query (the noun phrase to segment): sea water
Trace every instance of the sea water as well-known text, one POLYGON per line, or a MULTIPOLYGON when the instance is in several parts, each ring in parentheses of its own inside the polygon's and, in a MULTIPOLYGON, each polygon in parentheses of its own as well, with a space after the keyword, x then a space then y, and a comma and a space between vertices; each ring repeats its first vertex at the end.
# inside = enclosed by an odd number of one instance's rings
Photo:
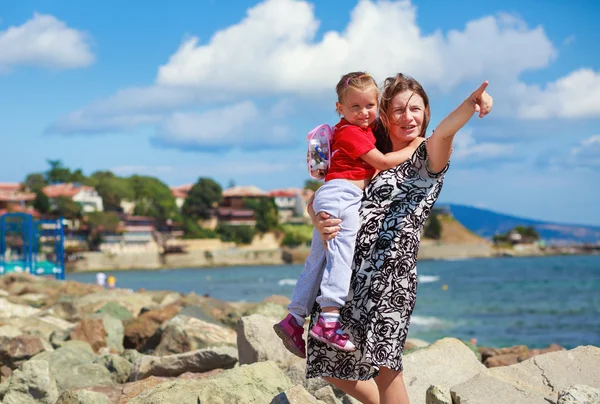
MULTIPOLYGON (((476 338, 480 346, 507 346, 523 344, 533 348, 545 347, 554 342, 569 348, 588 344, 600 346, 600 256, 558 256, 553 257, 476 259, 445 261, 422 261, 418 263, 419 282, 416 307, 411 321, 410 336, 430 341, 446 336, 468 339, 476 338)), ((263 267, 236 267, 201 269, 194 268, 152 271, 121 271, 112 273, 117 277, 117 287, 123 288, 155 290, 171 290, 183 293, 193 292, 224 300, 257 302, 273 294, 291 296, 296 280, 302 269, 301 264, 263 267)), ((90 283, 95 281, 95 273, 68 274, 67 279, 90 283)))

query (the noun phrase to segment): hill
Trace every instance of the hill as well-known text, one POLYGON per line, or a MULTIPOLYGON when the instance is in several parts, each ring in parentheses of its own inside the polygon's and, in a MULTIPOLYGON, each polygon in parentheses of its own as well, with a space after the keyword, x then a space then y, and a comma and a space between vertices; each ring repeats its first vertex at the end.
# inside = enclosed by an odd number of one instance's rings
POLYGON ((519 225, 535 227, 541 238, 550 244, 600 243, 600 227, 596 226, 592 226, 547 222, 519 217, 464 205, 452 204, 440 204, 435 207, 449 210, 454 218, 472 232, 482 237, 490 239, 493 235, 500 233, 504 233, 519 225))

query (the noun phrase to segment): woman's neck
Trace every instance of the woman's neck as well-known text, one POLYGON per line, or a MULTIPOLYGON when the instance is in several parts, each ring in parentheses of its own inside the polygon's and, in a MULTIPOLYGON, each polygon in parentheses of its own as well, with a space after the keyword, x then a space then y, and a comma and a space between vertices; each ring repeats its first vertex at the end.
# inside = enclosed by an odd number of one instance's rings
POLYGON ((400 141, 396 139, 392 138, 391 140, 392 146, 392 150, 394 151, 398 151, 403 149, 409 146, 412 141, 400 141))

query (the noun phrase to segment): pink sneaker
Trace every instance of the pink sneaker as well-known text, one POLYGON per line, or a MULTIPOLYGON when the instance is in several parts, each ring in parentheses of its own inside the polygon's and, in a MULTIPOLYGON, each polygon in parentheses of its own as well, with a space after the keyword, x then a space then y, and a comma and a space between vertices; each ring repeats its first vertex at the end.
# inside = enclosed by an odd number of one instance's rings
POLYGON ((356 348, 349 338, 348 334, 344 333, 341 328, 341 324, 338 322, 325 322, 321 316, 309 332, 310 336, 321 342, 343 351, 352 352, 356 350, 356 348))
POLYGON ((291 353, 301 358, 306 358, 306 352, 305 343, 303 336, 304 328, 298 324, 292 314, 288 314, 283 320, 273 326, 275 333, 281 338, 284 345, 291 353))

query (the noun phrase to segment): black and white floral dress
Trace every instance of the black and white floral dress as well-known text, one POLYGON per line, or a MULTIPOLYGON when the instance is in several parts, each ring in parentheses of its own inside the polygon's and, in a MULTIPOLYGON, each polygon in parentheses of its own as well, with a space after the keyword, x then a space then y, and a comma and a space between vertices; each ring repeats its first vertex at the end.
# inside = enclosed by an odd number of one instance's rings
MULTIPOLYGON (((381 366, 399 371, 403 369, 402 356, 411 316, 416 301, 417 281, 416 263, 421 231, 441 190, 447 166, 439 173, 429 173, 426 163, 427 157, 426 142, 423 142, 411 159, 395 168, 379 173, 365 190, 360 212, 362 225, 358 233, 349 296, 346 304, 341 310, 341 320, 345 331, 349 333, 358 350, 349 354, 332 348, 309 337, 307 347, 307 377, 330 377, 352 380, 365 380, 376 376, 381 366)), ((315 304, 311 324, 318 319, 319 306, 315 304)))

